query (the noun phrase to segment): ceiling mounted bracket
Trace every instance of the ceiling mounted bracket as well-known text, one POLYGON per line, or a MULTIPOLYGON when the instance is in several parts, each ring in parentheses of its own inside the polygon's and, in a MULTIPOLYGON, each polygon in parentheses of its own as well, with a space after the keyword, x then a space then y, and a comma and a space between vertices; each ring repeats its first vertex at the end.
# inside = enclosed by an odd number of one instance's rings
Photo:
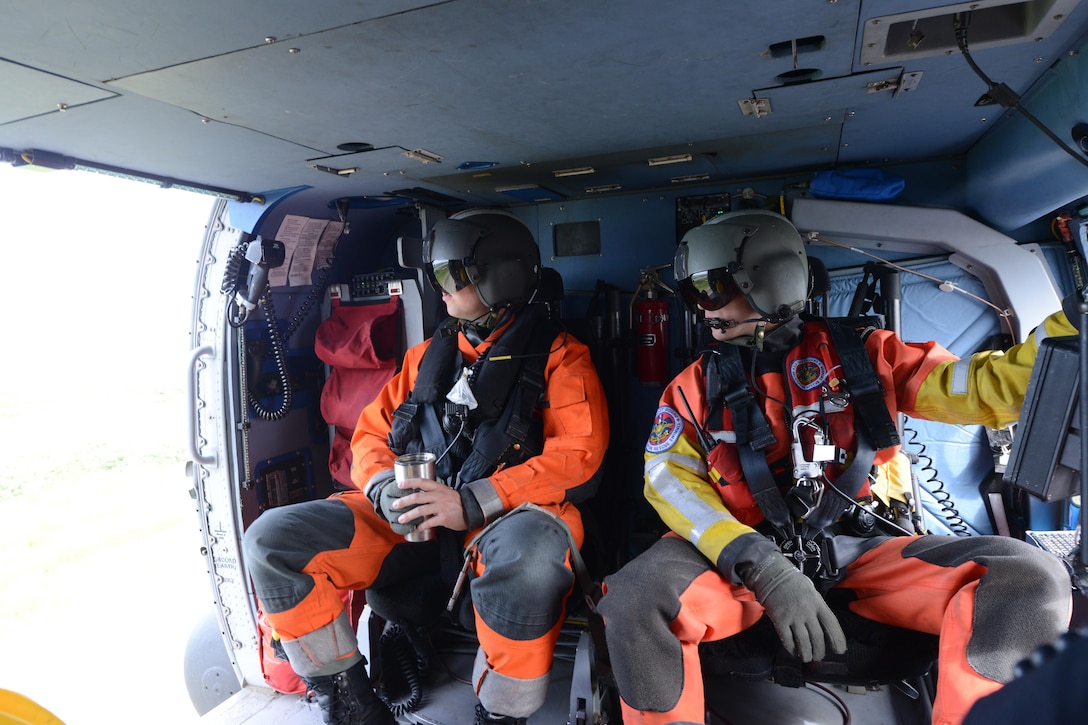
POLYGON ((896 91, 907 92, 915 90, 918 86, 921 80, 922 72, 913 72, 907 73, 903 72, 897 77, 893 79, 884 79, 870 82, 866 84, 866 89, 867 93, 875 93, 885 91, 896 91))
POLYGON ((738 100, 738 104, 743 115, 761 118, 768 115, 772 112, 770 98, 750 98, 738 100))

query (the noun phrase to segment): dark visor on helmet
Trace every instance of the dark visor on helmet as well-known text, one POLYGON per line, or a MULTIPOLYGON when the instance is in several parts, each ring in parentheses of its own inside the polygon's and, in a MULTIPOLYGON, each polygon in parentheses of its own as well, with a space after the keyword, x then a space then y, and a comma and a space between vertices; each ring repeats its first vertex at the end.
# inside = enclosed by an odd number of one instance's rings
POLYGON ((680 282, 681 293, 686 303, 691 306, 698 305, 708 311, 720 309, 737 297, 741 292, 732 275, 723 268, 719 268, 703 272, 697 272, 680 282))
POLYGON ((436 290, 444 291, 452 295, 471 284, 469 273, 463 260, 434 260, 430 263, 431 281, 436 290))

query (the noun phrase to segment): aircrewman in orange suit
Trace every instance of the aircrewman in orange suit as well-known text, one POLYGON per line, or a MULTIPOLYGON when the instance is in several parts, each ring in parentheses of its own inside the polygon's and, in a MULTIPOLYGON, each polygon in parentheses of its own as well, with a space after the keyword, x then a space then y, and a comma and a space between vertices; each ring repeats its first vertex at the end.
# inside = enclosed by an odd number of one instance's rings
POLYGON ((337 588, 377 590, 441 572, 443 555, 452 545, 458 566, 463 552, 471 581, 465 587, 480 644, 473 675, 477 723, 524 723, 544 702, 555 645, 574 580, 568 548, 581 545, 583 532, 576 504, 594 492, 609 436, 604 393, 586 346, 556 327, 540 304, 530 303, 539 279, 539 251, 529 229, 512 214, 491 210, 468 210, 436 223, 423 248, 431 283, 440 291, 450 317, 433 337, 408 351, 401 370, 362 412, 352 440, 352 479, 359 490, 263 512, 246 533, 245 544, 257 595, 294 668, 317 694, 329 722, 391 723, 390 714, 374 694, 337 588), (394 479, 394 461, 400 453, 434 453, 436 480, 410 478, 398 484, 394 479), (437 534, 433 542, 406 542, 406 532, 418 539, 437 534))
POLYGON ((960 361, 935 343, 904 343, 892 332, 841 330, 826 320, 799 315, 808 294, 809 272, 803 241, 788 219, 768 211, 743 211, 723 215, 687 233, 675 254, 675 276, 689 305, 702 311, 721 348, 696 360, 665 388, 645 452, 645 495, 671 531, 607 580, 600 607, 626 725, 702 724, 706 715, 698 644, 723 639, 750 627, 766 613, 786 649, 806 663, 846 649, 846 636, 823 596, 832 588, 851 593, 850 611, 879 622, 939 635, 938 681, 933 720, 941 725, 960 722, 976 700, 1011 680, 1015 663, 1066 630, 1071 612, 1070 580, 1058 558, 1010 537, 894 536, 858 524, 857 503, 869 501, 869 472, 897 454, 896 413, 927 419, 1001 427, 1017 419, 1040 338, 1076 333, 1063 312, 1048 317, 1031 339, 1005 352, 982 352, 960 361))

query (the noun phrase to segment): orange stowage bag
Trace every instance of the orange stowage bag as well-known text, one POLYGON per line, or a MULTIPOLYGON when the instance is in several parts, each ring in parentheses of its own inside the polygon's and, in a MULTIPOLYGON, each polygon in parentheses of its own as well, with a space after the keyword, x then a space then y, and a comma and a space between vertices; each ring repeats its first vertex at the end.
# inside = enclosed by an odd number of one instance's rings
POLYGON ((330 470, 334 479, 347 486, 352 486, 350 471, 351 460, 350 441, 360 413, 396 372, 400 301, 398 297, 384 303, 352 306, 338 305, 333 307, 329 317, 318 326, 315 339, 315 355, 332 368, 321 395, 321 412, 326 422, 334 428, 329 461, 330 470))
MULTIPOLYGON (((284 694, 304 694, 307 690, 307 686, 293 669, 283 653, 282 647, 277 640, 258 600, 258 625, 261 642, 261 668, 265 681, 272 689, 284 694)), ((350 614, 353 627, 357 626, 358 614, 352 609, 353 592, 349 590, 339 590, 339 596, 350 614)))

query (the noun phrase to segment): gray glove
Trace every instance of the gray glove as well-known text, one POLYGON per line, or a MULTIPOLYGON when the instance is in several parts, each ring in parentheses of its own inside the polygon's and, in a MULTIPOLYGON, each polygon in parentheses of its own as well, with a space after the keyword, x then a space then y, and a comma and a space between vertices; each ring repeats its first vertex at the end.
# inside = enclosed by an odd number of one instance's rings
POLYGON ((381 498, 383 490, 391 485, 396 485, 394 476, 392 470, 385 472, 389 476, 380 478, 376 476, 366 488, 366 496, 371 503, 379 517, 385 519, 385 515, 381 505, 381 498))
POLYGON ((774 552, 741 575, 745 584, 763 606, 785 648, 804 662, 822 660, 825 655, 825 637, 834 652, 841 654, 846 651, 846 638, 837 619, 809 579, 804 575, 779 552, 774 552))
POLYGON ((393 481, 381 489, 378 510, 380 516, 389 522, 394 532, 404 536, 415 531, 416 526, 423 520, 421 516, 406 524, 398 522, 398 518, 416 506, 410 506, 399 509, 392 508, 392 504, 400 498, 418 491, 420 489, 402 489, 393 481))

